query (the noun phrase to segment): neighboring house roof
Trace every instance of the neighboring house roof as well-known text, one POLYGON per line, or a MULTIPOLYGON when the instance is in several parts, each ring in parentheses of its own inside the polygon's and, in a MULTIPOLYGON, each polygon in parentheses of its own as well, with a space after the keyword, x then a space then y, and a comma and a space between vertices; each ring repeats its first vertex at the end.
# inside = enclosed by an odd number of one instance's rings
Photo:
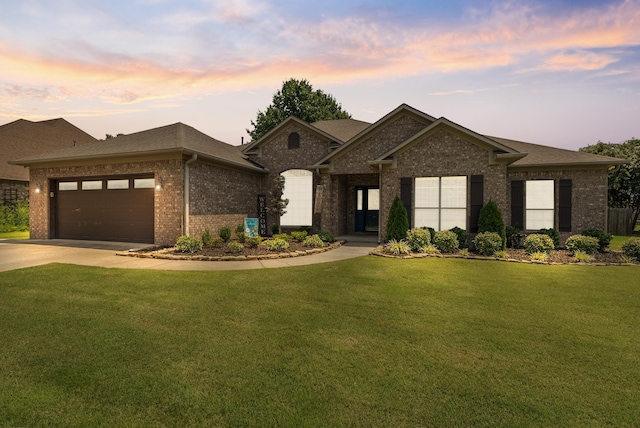
POLYGON ((346 142, 370 126, 371 123, 361 121, 353 119, 337 119, 333 120, 327 120, 315 122, 311 124, 313 126, 336 138, 339 142, 346 142))
POLYGON ((201 158, 212 160, 249 170, 264 172, 264 169, 249 161, 243 155, 240 148, 217 140, 187 125, 180 123, 169 125, 140 132, 100 141, 90 144, 38 155, 12 162, 19 165, 33 165, 69 161, 98 159, 108 157, 124 157, 153 155, 163 153, 180 153, 188 155, 196 154, 201 158))
POLYGON ((63 119, 57 119, 35 122, 22 119, 0 126, 0 179, 23 181, 29 181, 29 171, 21 166, 9 164, 8 161, 32 156, 51 151, 74 146, 74 142, 81 146, 85 144, 97 141, 95 138, 63 119))

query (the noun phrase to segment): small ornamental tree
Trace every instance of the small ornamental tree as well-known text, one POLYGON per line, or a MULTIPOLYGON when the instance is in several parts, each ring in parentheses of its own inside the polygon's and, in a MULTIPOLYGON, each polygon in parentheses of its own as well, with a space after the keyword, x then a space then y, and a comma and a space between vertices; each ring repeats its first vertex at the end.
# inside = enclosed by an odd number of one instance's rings
POLYGON ((405 239, 409 229, 407 212, 402 202, 398 196, 396 196, 391 206, 386 227, 386 236, 385 240, 388 241, 394 239, 398 241, 405 239))
POLYGON ((278 233, 282 232, 281 231, 280 224, 280 219, 286 212, 286 208, 289 202, 289 199, 283 199, 282 196, 284 194, 285 178, 281 175, 277 175, 274 179, 274 186, 270 194, 270 204, 267 208, 267 211, 270 212, 275 213, 277 217, 277 221, 278 233))
POLYGON ((506 244, 506 237, 505 226, 502 215, 498 206, 492 199, 488 203, 483 206, 479 214, 478 227, 478 233, 491 232, 497 233, 502 238, 502 249, 504 249, 506 244))

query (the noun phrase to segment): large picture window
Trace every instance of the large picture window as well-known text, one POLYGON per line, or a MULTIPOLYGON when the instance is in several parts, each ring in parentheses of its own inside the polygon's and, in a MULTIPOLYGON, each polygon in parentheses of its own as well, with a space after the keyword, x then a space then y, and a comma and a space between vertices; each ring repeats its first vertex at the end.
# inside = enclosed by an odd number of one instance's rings
POLYGON ((554 227, 554 180, 534 180, 525 182, 525 195, 526 221, 525 228, 528 230, 536 230, 550 228, 554 227))
POLYGON ((437 231, 450 229, 457 226, 466 230, 467 210, 467 176, 453 176, 451 177, 419 177, 415 179, 415 222, 414 227, 432 227, 437 231))
POLYGON ((306 170, 295 169, 286 171, 281 174, 285 179, 284 191, 282 198, 290 200, 286 208, 286 212, 281 218, 279 223, 283 226, 312 226, 313 204, 313 173, 306 170))

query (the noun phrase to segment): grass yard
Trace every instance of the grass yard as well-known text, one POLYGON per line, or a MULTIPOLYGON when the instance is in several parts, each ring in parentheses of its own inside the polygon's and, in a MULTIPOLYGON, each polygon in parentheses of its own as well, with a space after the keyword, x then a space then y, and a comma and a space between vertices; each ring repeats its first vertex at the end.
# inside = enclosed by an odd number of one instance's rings
POLYGON ((554 266, 438 258, 406 260, 367 257, 335 263, 283 269, 228 272, 159 272, 52 265, 0 273, 0 426, 251 426, 637 426, 640 409, 640 287, 638 267, 554 266))
POLYGON ((11 232, 0 232, 0 239, 29 239, 30 233, 29 231, 15 231, 11 232))

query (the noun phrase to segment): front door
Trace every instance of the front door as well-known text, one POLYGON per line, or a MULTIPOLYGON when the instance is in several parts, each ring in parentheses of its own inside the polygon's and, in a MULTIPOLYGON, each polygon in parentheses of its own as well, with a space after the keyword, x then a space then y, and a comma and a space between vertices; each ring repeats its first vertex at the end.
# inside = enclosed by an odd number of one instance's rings
POLYGON ((380 195, 378 187, 368 187, 360 186, 356 188, 356 200, 355 223, 355 232, 377 232, 379 227, 379 209, 380 195))

